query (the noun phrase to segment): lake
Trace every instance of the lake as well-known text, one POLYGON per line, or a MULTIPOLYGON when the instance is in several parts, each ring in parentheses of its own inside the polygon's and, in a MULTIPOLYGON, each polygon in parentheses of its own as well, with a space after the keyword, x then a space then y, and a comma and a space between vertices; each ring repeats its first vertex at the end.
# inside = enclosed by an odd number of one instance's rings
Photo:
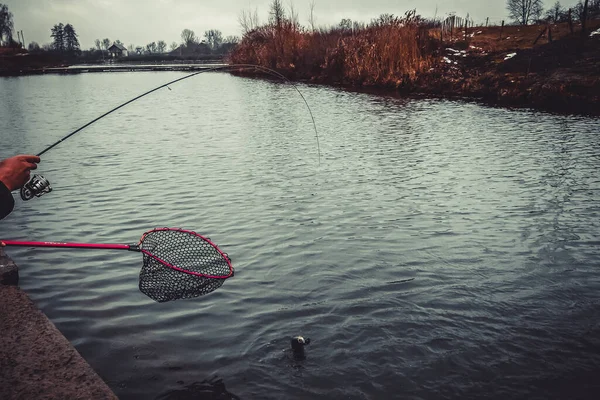
MULTIPOLYGON (((295 399, 598 398, 600 391, 600 164, 600 119, 488 107, 479 104, 435 99, 406 99, 303 84, 298 86, 313 110, 320 140, 320 159, 310 114, 298 93, 289 84, 208 72, 152 94, 108 116, 44 154, 38 172, 47 178, 55 190, 25 203, 17 198, 14 212, 0 223, 0 239, 134 244, 145 231, 158 227, 183 227, 208 236, 231 256, 236 273, 214 292, 201 297, 158 304, 137 290, 142 255, 127 251, 15 248, 6 250, 20 267, 20 284, 121 399, 188 398, 295 399), (311 338, 304 361, 293 358, 289 340, 298 334, 311 338)), ((183 74, 176 72, 130 72, 0 78, 0 150, 2 158, 21 153, 37 153, 67 134, 119 104, 183 74)))

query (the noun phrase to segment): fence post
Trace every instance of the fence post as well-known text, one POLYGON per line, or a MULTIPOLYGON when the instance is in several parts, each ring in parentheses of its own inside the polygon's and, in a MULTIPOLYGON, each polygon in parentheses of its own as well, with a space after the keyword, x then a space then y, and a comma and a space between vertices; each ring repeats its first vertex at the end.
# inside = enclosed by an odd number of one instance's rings
POLYGON ((465 22, 464 26, 465 32, 464 39, 466 42, 467 38, 468 23, 468 19, 466 18, 465 18, 465 22))
POLYGON ((504 24, 504 20, 502 20, 500 34, 499 40, 502 40, 502 36, 504 24))
POLYGON ((484 26, 488 27, 489 19, 489 17, 487 17, 486 20, 486 25, 484 26))
POLYGON ((572 10, 573 9, 569 8, 568 13, 568 21, 571 34, 575 33, 574 32, 572 18, 572 10))
POLYGON ((535 40, 533 44, 534 45, 536 44, 546 31, 548 28, 549 27, 545 27, 539 34, 535 40))

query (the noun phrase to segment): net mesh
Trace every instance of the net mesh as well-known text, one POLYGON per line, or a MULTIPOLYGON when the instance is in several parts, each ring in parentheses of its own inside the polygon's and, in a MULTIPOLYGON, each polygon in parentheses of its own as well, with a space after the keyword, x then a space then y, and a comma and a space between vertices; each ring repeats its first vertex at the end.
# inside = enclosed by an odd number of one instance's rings
POLYGON ((164 228, 151 231, 144 234, 138 246, 143 253, 143 265, 140 272, 139 287, 141 292, 158 302, 164 302, 179 299, 198 297, 209 293, 217 289, 224 283, 225 279, 233 275, 233 271, 229 258, 208 240, 193 232, 182 230, 164 228))

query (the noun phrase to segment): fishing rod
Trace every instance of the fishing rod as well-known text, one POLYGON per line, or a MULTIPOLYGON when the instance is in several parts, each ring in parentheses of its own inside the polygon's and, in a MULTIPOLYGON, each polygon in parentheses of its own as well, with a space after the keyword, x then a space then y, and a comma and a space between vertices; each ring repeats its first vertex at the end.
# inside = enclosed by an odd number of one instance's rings
MULTIPOLYGON (((293 86, 304 102, 310 114, 315 134, 317 144, 318 158, 319 166, 321 157, 319 138, 317 129, 314 117, 309 105, 302 93, 294 83, 282 74, 270 68, 252 64, 231 64, 229 65, 206 68, 171 81, 148 91, 110 110, 82 126, 60 139, 36 155, 41 156, 61 143, 98 121, 116 111, 156 91, 176 83, 206 72, 218 71, 249 68, 263 72, 282 79, 293 86)), ((52 191, 49 181, 44 177, 40 175, 33 175, 29 181, 22 187, 20 194, 23 200, 29 200, 35 197, 39 197, 52 191)))

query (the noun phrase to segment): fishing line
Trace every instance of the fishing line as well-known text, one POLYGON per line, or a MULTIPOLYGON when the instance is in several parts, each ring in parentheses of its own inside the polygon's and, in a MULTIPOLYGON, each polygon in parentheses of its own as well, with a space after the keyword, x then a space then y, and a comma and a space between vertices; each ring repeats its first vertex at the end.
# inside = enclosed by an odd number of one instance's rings
POLYGON ((87 127, 116 111, 148 95, 165 87, 169 88, 171 90, 168 86, 181 81, 192 77, 202 73, 221 70, 247 68, 252 68, 278 77, 291 84, 301 97, 307 108, 311 117, 317 143, 318 157, 319 166, 321 156, 319 138, 315 120, 311 109, 302 93, 294 83, 282 74, 269 68, 251 64, 230 64, 232 65, 213 67, 205 69, 174 80, 159 86, 140 95, 112 109, 84 125, 62 138, 36 155, 41 156, 56 146, 87 127))
MULTIPOLYGON (((293 87, 301 97, 309 112, 315 133, 318 155, 318 161, 319 167, 321 157, 319 137, 313 113, 305 97, 293 82, 282 74, 272 69, 258 65, 250 64, 231 64, 229 65, 206 68, 166 83, 148 91, 114 108, 75 130, 49 146, 36 155, 41 156, 64 141, 103 118, 120 109, 154 92, 166 87, 170 90, 173 90, 168 86, 206 72, 249 68, 257 70, 277 77, 292 85, 293 87)), ((49 193, 52 189, 47 179, 40 175, 33 175, 29 181, 21 188, 20 195, 23 200, 29 200, 35 197, 39 197, 44 194, 49 193)))

